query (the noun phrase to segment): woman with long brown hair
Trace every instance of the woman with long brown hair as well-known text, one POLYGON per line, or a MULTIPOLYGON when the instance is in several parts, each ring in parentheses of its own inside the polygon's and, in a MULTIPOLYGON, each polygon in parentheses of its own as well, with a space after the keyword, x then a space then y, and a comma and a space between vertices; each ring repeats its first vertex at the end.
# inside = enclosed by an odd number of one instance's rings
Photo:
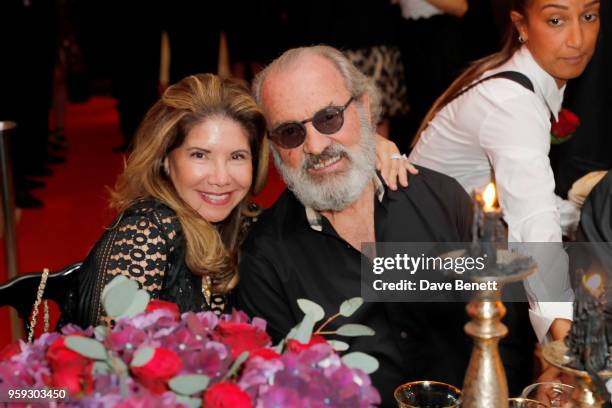
POLYGON ((249 204, 251 196, 260 191, 264 184, 268 169, 268 149, 264 116, 247 89, 238 83, 209 74, 189 76, 167 89, 161 98, 147 113, 137 133, 134 148, 111 194, 111 205, 121 213, 94 247, 78 272, 75 284, 70 293, 71 301, 61 320, 85 326, 98 323, 103 316, 101 295, 103 286, 115 276, 122 275, 135 280, 154 297, 177 303, 181 311, 213 310, 220 313, 228 300, 225 296, 237 283, 237 251, 248 221, 255 211, 249 204))
MULTIPOLYGON (((582 73, 594 52, 599 30, 599 0, 513 0, 508 22, 509 27, 505 44, 500 52, 475 62, 438 98, 422 123, 410 158, 413 162, 455 177, 468 192, 481 188, 494 178, 498 189, 498 198, 507 223, 510 242, 562 242, 562 226, 576 225, 578 209, 554 194, 555 183, 549 161, 551 118, 556 119, 561 107, 566 82, 582 73)), ((530 316, 538 338, 543 339, 548 332, 555 338, 561 338, 567 331, 572 314, 572 294, 567 274, 559 270, 553 278, 540 276, 539 289, 525 285, 532 304, 530 316), (542 296, 542 292, 555 293, 542 296)), ((550 264, 562 258, 547 257, 550 264)))

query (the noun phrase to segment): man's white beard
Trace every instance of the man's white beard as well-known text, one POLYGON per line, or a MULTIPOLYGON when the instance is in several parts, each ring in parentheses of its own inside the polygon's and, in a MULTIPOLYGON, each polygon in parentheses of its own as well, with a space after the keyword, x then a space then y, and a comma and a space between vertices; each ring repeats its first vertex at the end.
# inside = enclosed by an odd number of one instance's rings
POLYGON ((356 146, 347 147, 335 142, 330 145, 319 155, 305 154, 298 168, 291 168, 284 165, 276 149, 272 146, 272 152, 276 166, 288 187, 303 205, 319 211, 342 211, 356 201, 375 174, 375 144, 374 135, 363 111, 358 109, 360 121, 361 135, 360 141, 356 146), (314 175, 307 170, 319 162, 339 156, 348 161, 348 168, 342 171, 319 175, 314 175))

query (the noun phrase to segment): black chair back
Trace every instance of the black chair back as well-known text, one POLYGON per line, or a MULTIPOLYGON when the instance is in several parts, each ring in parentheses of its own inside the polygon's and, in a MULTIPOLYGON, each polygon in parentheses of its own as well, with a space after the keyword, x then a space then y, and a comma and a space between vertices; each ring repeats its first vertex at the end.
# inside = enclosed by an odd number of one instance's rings
MULTIPOLYGON (((36 298, 38 287, 42 277, 42 272, 23 274, 3 284, 0 287, 0 307, 5 306, 11 306, 16 310, 20 318, 24 320, 27 326, 30 315, 36 298)), ((78 270, 81 266, 81 262, 70 265, 59 271, 53 273, 49 273, 43 296, 43 298, 55 301, 62 310, 66 300, 66 295, 78 270)))

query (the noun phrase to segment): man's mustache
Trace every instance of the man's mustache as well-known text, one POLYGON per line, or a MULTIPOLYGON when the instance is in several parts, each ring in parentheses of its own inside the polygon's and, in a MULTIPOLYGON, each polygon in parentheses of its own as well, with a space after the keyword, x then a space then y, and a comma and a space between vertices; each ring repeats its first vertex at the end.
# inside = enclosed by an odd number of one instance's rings
POLYGON ((345 148, 338 144, 334 144, 327 147, 319 154, 315 155, 307 153, 305 154, 302 166, 303 170, 308 170, 312 168, 316 165, 327 160, 335 158, 339 156, 349 158, 349 154, 345 148))

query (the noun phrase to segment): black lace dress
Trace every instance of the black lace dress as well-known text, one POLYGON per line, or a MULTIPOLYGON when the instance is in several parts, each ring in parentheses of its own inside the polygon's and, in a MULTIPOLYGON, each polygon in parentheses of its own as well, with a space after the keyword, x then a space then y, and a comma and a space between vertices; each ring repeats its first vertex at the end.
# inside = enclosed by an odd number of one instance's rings
POLYGON ((68 293, 68 300, 62 314, 59 324, 74 323, 84 327, 99 324, 105 317, 101 301, 101 294, 105 285, 118 275, 124 275, 138 282, 140 287, 148 291, 151 297, 177 303, 181 312, 211 310, 218 314, 231 309, 232 295, 220 296, 213 294, 208 305, 202 292, 202 278, 190 272, 185 263, 185 248, 180 224, 173 210, 156 200, 144 200, 136 203, 121 213, 92 249, 74 278, 68 293))

